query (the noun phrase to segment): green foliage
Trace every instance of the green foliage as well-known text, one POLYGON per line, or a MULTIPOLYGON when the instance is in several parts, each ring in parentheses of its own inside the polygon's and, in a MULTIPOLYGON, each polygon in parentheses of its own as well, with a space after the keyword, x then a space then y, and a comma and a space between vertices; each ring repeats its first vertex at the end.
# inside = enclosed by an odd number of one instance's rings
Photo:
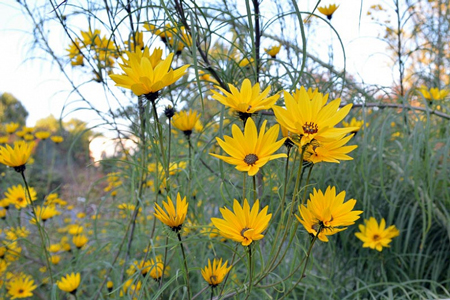
POLYGON ((26 119, 28 115, 27 111, 20 101, 11 94, 9 93, 2 93, 0 97, 0 123, 4 123, 15 122, 21 125, 25 125, 26 119))

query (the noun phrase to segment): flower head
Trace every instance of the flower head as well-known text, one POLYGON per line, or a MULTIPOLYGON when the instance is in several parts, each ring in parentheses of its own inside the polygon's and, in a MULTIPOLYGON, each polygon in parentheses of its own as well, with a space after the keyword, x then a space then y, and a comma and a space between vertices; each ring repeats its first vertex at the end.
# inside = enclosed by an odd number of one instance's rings
POLYGON ((279 52, 281 47, 281 44, 277 46, 273 46, 269 48, 264 48, 264 51, 270 56, 272 57, 270 58, 276 58, 276 56, 279 52))
MULTIPOLYGON (((24 208, 31 203, 28 194, 23 186, 19 184, 20 185, 9 187, 5 193, 6 199, 8 199, 9 203, 14 204, 18 210, 19 209, 24 208)), ((29 187, 30 197, 31 195, 31 201, 35 201, 37 198, 35 189, 31 187, 29 187)))
POLYGON ((187 200, 185 196, 182 200, 179 193, 177 193, 176 208, 174 205, 170 197, 167 197, 167 202, 163 201, 163 205, 165 209, 165 212, 156 202, 155 207, 155 211, 154 216, 162 222, 171 228, 173 231, 178 232, 180 231, 187 214, 188 206, 187 200))
POLYGON ((275 125, 265 132, 267 121, 264 121, 260 129, 259 136, 255 123, 250 117, 246 123, 244 131, 243 133, 236 124, 232 126, 232 133, 233 137, 224 136, 224 140, 217 138, 216 139, 221 147, 229 156, 224 156, 211 153, 210 154, 230 164, 236 165, 236 169, 243 172, 248 172, 248 176, 254 176, 268 161, 287 156, 286 154, 272 154, 276 151, 283 145, 285 139, 282 139, 276 142, 279 132, 279 126, 275 125))
POLYGON ((201 273, 204 279, 210 286, 215 287, 221 283, 229 271, 230 271, 231 267, 227 267, 228 261, 227 262, 226 260, 224 264, 222 264, 222 257, 220 260, 216 259, 213 260, 213 264, 211 266, 211 262, 208 258, 208 264, 205 268, 201 270, 201 273))
POLYGON ((362 211, 352 211, 357 201, 352 198, 344 203, 345 195, 345 191, 343 191, 337 195, 335 187, 331 187, 329 186, 324 193, 320 190, 318 191, 314 188, 313 192, 307 202, 307 206, 303 205, 298 207, 300 214, 295 216, 299 221, 310 234, 317 237, 324 242, 328 242, 327 236, 345 230, 347 226, 352 225, 358 219, 362 211))
POLYGON ((216 91, 212 90, 213 95, 212 97, 224 105, 229 107, 235 110, 239 113, 248 114, 252 114, 262 110, 270 109, 275 103, 279 97, 279 95, 275 95, 268 97, 270 90, 270 85, 265 90, 261 92, 259 83, 256 83, 253 88, 249 79, 245 79, 242 84, 240 92, 234 85, 229 84, 230 93, 220 87, 217 87, 224 95, 216 91))
POLYGON ((377 221, 373 216, 368 220, 364 220, 365 225, 360 224, 359 227, 360 232, 355 233, 356 237, 363 241, 363 247, 365 248, 369 247, 376 250, 381 252, 384 247, 388 247, 393 238, 399 236, 399 231, 394 224, 386 228, 386 223, 384 217, 381 221, 379 225, 377 221))
POLYGON ((265 207, 259 212, 259 200, 256 200, 251 209, 246 198, 244 200, 244 204, 242 207, 235 198, 233 206, 233 212, 226 208, 220 208, 220 211, 224 219, 215 218, 211 218, 212 222, 222 236, 240 243, 244 246, 249 246, 254 241, 262 239, 265 236, 261 233, 268 227, 272 214, 267 214, 268 206, 265 207))
POLYGON ((343 146, 352 138, 354 134, 353 134, 346 137, 340 138, 330 142, 319 142, 315 140, 310 143, 306 149, 304 156, 304 159, 311 162, 315 164, 321 162, 325 162, 340 163, 340 160, 353 160, 353 158, 347 155, 350 152, 357 148, 357 145, 343 146))
POLYGON ((16 276, 9 280, 7 284, 7 288, 9 296, 13 299, 24 298, 32 297, 33 295, 32 291, 33 292, 37 287, 34 283, 34 281, 31 276, 29 276, 21 274, 21 275, 16 276))
POLYGON ((9 134, 13 134, 20 126, 20 124, 19 123, 11 122, 5 125, 6 129, 6 132, 9 134))
POLYGON ((49 138, 56 144, 62 143, 64 140, 65 139, 61 136, 53 136, 49 138))
POLYGON ((54 205, 49 205, 47 206, 36 206, 34 210, 35 215, 31 221, 30 219, 30 224, 35 224, 41 220, 44 222, 53 217, 60 214, 60 213, 56 208, 54 205))
POLYGON ((313 93, 311 98, 306 89, 302 89, 297 92, 294 97, 285 91, 284 94, 286 109, 278 106, 273 106, 273 111, 279 124, 284 127, 293 134, 297 135, 298 138, 293 141, 301 146, 303 146, 315 139, 324 142, 334 140, 352 131, 354 127, 344 128, 334 128, 350 111, 352 104, 339 108, 341 100, 339 98, 330 102, 326 106, 327 95, 324 96, 320 93, 313 93))
POLYGON ((192 109, 189 109, 189 111, 181 111, 176 113, 173 117, 173 126, 178 129, 182 131, 185 135, 189 137, 196 125, 200 118, 201 114, 200 114, 196 111, 192 111, 192 109))
POLYGON ((79 287, 80 281, 81 280, 80 273, 72 273, 70 274, 66 274, 66 276, 57 281, 57 285, 60 290, 73 294, 75 294, 78 287, 79 287))
POLYGON ((4 146, 0 146, 0 163, 1 163, 10 167, 13 167, 16 171, 20 172, 24 170, 24 167, 28 160, 34 147, 34 142, 28 143, 24 141, 19 141, 14 143, 14 149, 9 145, 4 146))
POLYGON ((431 88, 429 89, 425 86, 423 86, 419 89, 425 99, 429 101, 436 100, 441 100, 445 98, 450 92, 449 90, 444 89, 440 90, 437 88, 431 88))
POLYGON ((331 20, 332 18, 332 16, 339 6, 340 5, 331 4, 327 6, 324 6, 318 7, 319 12, 323 14, 327 17, 328 20, 331 20))
POLYGON ((51 134, 50 132, 46 131, 39 131, 35 133, 36 138, 43 140, 45 140, 49 138, 51 134))
POLYGON ((72 240, 75 246, 79 249, 81 249, 88 241, 88 240, 87 236, 82 234, 78 234, 78 235, 73 236, 72 240))
POLYGON ((116 82, 116 85, 132 90, 134 94, 138 96, 156 93, 165 87, 175 82, 185 74, 189 64, 174 70, 170 67, 174 53, 169 54, 165 60, 161 59, 162 54, 162 50, 157 47, 150 56, 147 46, 143 52, 139 49, 134 52, 125 51, 129 59, 122 58, 124 63, 120 65, 124 73, 120 75, 114 74, 110 75, 111 79, 116 82))

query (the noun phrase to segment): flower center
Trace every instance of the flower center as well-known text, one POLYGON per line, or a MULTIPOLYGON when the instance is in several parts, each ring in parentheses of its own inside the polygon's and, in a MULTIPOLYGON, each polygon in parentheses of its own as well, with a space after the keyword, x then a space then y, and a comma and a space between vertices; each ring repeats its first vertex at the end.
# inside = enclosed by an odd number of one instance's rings
POLYGON ((210 282, 212 283, 217 281, 217 276, 213 275, 211 276, 210 277, 210 282))
POLYGON ((377 234, 376 233, 373 237, 374 242, 375 241, 378 241, 382 238, 377 234))
POLYGON ((258 156, 254 154, 249 154, 245 156, 244 161, 246 163, 249 165, 254 165, 258 159, 258 156))
POLYGON ((247 230, 251 229, 246 227, 243 229, 242 228, 241 235, 241 236, 245 238, 246 239, 248 238, 244 236, 244 234, 247 230))
POLYGON ((24 290, 23 289, 19 289, 18 292, 18 294, 20 294, 24 293, 24 290))
POLYGON ((25 200, 23 199, 25 198, 20 197, 18 197, 17 200, 19 203, 25 200))
POLYGON ((305 134, 314 134, 318 132, 318 128, 317 124, 316 124, 312 122, 308 123, 309 122, 305 122, 305 123, 302 127, 305 134))

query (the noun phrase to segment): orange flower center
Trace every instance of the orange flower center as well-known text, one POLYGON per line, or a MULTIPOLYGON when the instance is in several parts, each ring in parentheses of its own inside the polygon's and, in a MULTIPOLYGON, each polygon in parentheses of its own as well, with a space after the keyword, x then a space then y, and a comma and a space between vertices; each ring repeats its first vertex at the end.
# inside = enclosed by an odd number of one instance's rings
POLYGON ((246 163, 249 165, 254 165, 258 159, 258 156, 254 154, 249 154, 245 156, 244 161, 246 163))
POLYGON ((305 123, 302 127, 305 134, 314 134, 318 132, 318 128, 317 124, 316 124, 312 122, 308 123, 309 122, 305 122, 305 123))

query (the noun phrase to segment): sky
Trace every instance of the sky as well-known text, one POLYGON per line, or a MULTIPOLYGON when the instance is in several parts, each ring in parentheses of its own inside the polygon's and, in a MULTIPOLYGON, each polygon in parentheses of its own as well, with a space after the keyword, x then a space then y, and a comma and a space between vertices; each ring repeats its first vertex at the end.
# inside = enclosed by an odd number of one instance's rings
MULTIPOLYGON (((62 115, 67 119, 75 117, 88 122, 94 119, 98 119, 95 114, 86 110, 77 111, 78 103, 68 104, 71 87, 68 81, 61 73, 56 65, 49 60, 47 56, 44 60, 38 52, 30 50, 32 39, 30 33, 31 25, 15 1, 0 0, 0 44, 4 46, 0 48, 0 93, 7 92, 12 94, 19 99, 29 112, 27 126, 33 126, 36 121, 51 114, 58 118, 62 115)), ((347 57, 347 71, 356 77, 357 81, 372 84, 390 85, 393 79, 392 68, 388 64, 384 53, 387 46, 375 38, 381 27, 374 25, 366 15, 367 9, 373 4, 380 3, 373 0, 348 0, 344 1, 322 1, 321 5, 336 3, 340 6, 333 16, 332 23, 338 32, 344 44, 347 57)), ((62 33, 61 37, 50 42, 62 53, 69 43, 62 33)), ((342 51, 335 50, 334 61, 337 66, 343 67, 342 51)), ((327 25, 321 25, 322 28, 318 31, 325 38, 331 34, 327 25)), ((98 99, 104 97, 101 90, 94 89, 91 93, 96 93, 98 99)), ((334 49, 341 49, 337 39, 333 37, 334 49)), ((61 30, 55 27, 46 30, 61 30)))

